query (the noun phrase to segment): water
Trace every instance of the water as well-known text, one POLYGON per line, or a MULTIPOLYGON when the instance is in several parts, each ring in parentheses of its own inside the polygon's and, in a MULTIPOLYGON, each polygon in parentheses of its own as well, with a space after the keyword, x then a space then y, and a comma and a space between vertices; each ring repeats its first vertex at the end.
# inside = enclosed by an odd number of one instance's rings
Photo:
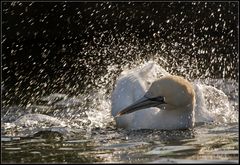
MULTIPOLYGON (((177 130, 173 131, 145 130, 130 131, 117 128, 113 119, 110 115, 110 100, 105 90, 95 91, 95 93, 70 97, 64 94, 60 94, 56 93, 40 99, 39 102, 22 108, 16 106, 3 109, 2 126, 2 138, 3 162, 7 162, 11 163, 18 162, 27 163, 46 162, 63 163, 61 162, 74 163, 104 162, 145 163, 184 162, 201 163, 205 162, 220 163, 238 163, 238 129, 238 113, 235 108, 237 100, 231 100, 228 104, 228 99, 224 100, 226 95, 221 91, 218 97, 208 86, 202 85, 202 89, 204 92, 208 110, 216 114, 217 121, 213 123, 197 126, 192 130, 177 130)), ((234 87, 233 82, 225 83, 221 81, 224 87, 229 90, 234 87)), ((215 85, 219 80, 212 81, 215 85)))
POLYGON ((204 126, 196 128, 194 131, 155 131, 151 130, 129 131, 113 128, 97 129, 92 131, 90 135, 86 136, 86 134, 79 134, 74 138, 66 140, 61 139, 60 135, 48 132, 43 133, 43 132, 30 138, 16 138, 6 137, 2 138, 4 162, 20 162, 24 163, 37 162, 61 162, 75 163, 106 162, 144 163, 155 162, 193 162, 197 163, 210 162, 217 162, 238 163, 238 124, 232 124, 227 126, 204 126))
POLYGON ((123 162, 132 163, 185 163, 237 163, 239 154, 238 139, 238 113, 239 109, 238 82, 238 37, 237 3, 232 2, 212 3, 195 2, 177 3, 113 3, 109 2, 99 3, 28 3, 15 2, 11 3, 3 3, 2 71, 3 75, 1 84, 2 94, 1 138, 2 150, 2 162, 7 163, 57 163, 123 162), (171 74, 181 75, 194 82, 201 83, 208 110, 217 115, 218 122, 196 126, 193 130, 171 131, 149 130, 129 131, 117 128, 113 119, 110 114, 110 95, 116 79, 121 72, 148 62, 154 60, 171 74))

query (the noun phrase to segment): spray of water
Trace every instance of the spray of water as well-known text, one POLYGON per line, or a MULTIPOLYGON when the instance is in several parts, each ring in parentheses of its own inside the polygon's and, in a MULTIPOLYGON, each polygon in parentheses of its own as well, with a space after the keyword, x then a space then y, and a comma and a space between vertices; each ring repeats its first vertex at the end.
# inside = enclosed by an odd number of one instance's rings
MULTIPOLYGON (((209 110, 218 116, 219 120, 227 123, 237 121, 238 103, 238 79, 237 38, 237 5, 233 3, 206 3, 200 2, 186 3, 162 3, 158 5, 151 3, 115 3, 107 2, 93 4, 87 3, 82 4, 83 8, 64 4, 53 4, 38 17, 27 12, 40 7, 47 8, 37 3, 28 3, 15 2, 10 4, 3 3, 3 29, 7 29, 11 33, 3 35, 3 71, 4 79, 1 85, 4 97, 2 115, 3 132, 21 132, 20 128, 15 129, 16 125, 27 125, 26 129, 30 129, 31 123, 36 116, 21 117, 28 114, 40 114, 53 117, 60 121, 64 122, 65 128, 88 130, 99 127, 103 128, 114 123, 110 113, 111 106, 110 101, 110 95, 117 77, 123 72, 127 73, 131 69, 139 66, 151 60, 157 63, 169 73, 182 76, 191 81, 200 83, 209 110), (48 27, 48 23, 56 21, 56 15, 49 14, 49 10, 61 13, 58 18, 66 20, 63 26, 56 26, 60 33, 67 32, 59 37, 65 41, 70 38, 72 42, 60 44, 50 38, 52 31, 44 28, 48 27), (23 27, 42 26, 42 34, 36 32, 35 28, 29 30, 29 34, 24 31, 14 31, 17 19, 23 23, 23 27), (26 36, 38 39, 39 36, 47 40, 45 43, 23 44, 26 36), (76 26, 76 33, 72 33, 67 24, 76 26), (22 9, 22 13, 14 12, 17 8, 22 9), (69 11, 72 15, 65 18, 65 14, 69 11), (7 15, 12 17, 15 19, 8 19, 7 15), (180 12, 174 12, 176 7, 180 12), (12 42, 11 38, 18 38, 12 42), (10 124, 15 121, 15 126, 10 124), (24 50, 32 50, 29 52, 24 50)), ((38 116, 41 123, 50 123, 52 119, 45 116, 38 116)), ((54 127, 64 127, 59 122, 52 122, 54 127)), ((50 124, 42 124, 42 128, 48 128, 50 124)))

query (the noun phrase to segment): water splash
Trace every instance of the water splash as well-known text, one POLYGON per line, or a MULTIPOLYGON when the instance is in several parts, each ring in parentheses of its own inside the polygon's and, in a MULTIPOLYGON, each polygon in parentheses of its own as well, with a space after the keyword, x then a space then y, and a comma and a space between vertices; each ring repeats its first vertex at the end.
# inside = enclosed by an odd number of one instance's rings
POLYGON ((237 121, 230 112, 238 113, 238 83, 236 82, 238 73, 237 31, 237 5, 233 3, 223 4, 194 2, 187 5, 183 3, 162 3, 158 6, 154 3, 113 3, 109 2, 91 3, 82 3, 82 9, 73 4, 50 4, 46 6, 40 3, 15 3, 3 3, 3 25, 6 30, 3 35, 3 80, 1 84, 3 99, 2 123, 12 123, 24 115, 33 114, 41 114, 50 116, 65 122, 69 128, 87 130, 98 127, 106 127, 112 120, 110 113, 110 95, 117 77, 122 73, 128 73, 132 68, 136 68, 152 60, 171 74, 180 75, 194 82, 200 80, 199 86, 203 93, 207 105, 223 122, 237 121), (39 15, 29 15, 28 11, 42 9, 39 15), (32 44, 24 44, 29 38, 37 41, 32 44), (55 29, 50 28, 49 22, 56 23, 55 29), (35 26, 41 28, 42 33, 36 33, 35 26), (21 25, 16 31, 15 25, 21 25), (25 27, 29 27, 29 31, 25 32, 25 27), (39 42, 43 37, 45 42, 39 42), (207 13, 211 17, 204 17, 207 13), (215 88, 208 87, 203 85, 209 85, 215 88), (192 10, 194 14, 187 12, 192 10), (74 30, 69 27, 70 23, 74 30), (59 38, 62 42, 57 42, 59 38), (18 12, 21 8, 22 12, 18 12))
MULTIPOLYGON (((38 103, 26 106, 26 108, 21 109, 17 107, 8 108, 4 114, 2 121, 4 124, 4 133, 8 135, 17 135, 22 136, 33 135, 40 131, 46 131, 53 130, 66 135, 72 132, 84 131, 90 133, 92 129, 99 128, 104 128, 114 124, 113 118, 111 115, 111 106, 110 95, 115 83, 116 77, 118 77, 119 70, 123 70, 121 74, 127 74, 134 71, 133 68, 137 69, 140 67, 149 66, 146 64, 153 63, 152 61, 141 62, 137 61, 130 66, 126 65, 120 67, 116 65, 109 66, 107 74, 104 75, 98 79, 100 88, 97 90, 90 90, 85 93, 74 96, 69 96, 65 94, 55 93, 40 99, 38 103), (10 116, 14 114, 16 116, 10 116)), ((238 122, 237 111, 231 103, 237 104, 237 100, 233 100, 236 94, 228 93, 231 96, 227 96, 222 90, 210 85, 211 83, 216 85, 213 80, 209 81, 205 79, 208 83, 203 84, 200 80, 195 80, 203 94, 207 111, 215 118, 216 123, 225 123, 238 122), (229 102, 229 98, 231 98, 231 102, 229 102)), ((152 79, 153 79, 169 73, 159 65, 155 65, 154 72, 152 79)), ((219 82, 221 80, 218 80, 218 87, 233 88, 232 83, 227 87, 225 81, 219 82)))
POLYGON ((235 110, 234 103, 235 104, 237 100, 230 102, 228 97, 223 91, 212 86, 208 85, 201 84, 200 87, 203 93, 206 106, 207 109, 214 118, 215 123, 219 123, 217 124, 224 123, 229 123, 238 122, 238 113, 236 108, 235 110))

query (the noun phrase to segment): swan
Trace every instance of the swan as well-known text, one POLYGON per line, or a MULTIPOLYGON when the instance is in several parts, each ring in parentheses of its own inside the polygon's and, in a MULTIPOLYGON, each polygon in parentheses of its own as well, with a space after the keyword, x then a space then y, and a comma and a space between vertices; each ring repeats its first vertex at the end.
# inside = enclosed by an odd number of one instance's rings
POLYGON ((149 62, 144 65, 127 72, 123 72, 117 81, 111 96, 111 113, 115 120, 118 127, 135 130, 138 129, 152 129, 169 130, 193 128, 197 122, 201 122, 212 121, 212 117, 210 113, 207 112, 204 106, 204 99, 200 89, 197 85, 180 76, 172 75, 167 72, 161 67, 154 62, 149 62))

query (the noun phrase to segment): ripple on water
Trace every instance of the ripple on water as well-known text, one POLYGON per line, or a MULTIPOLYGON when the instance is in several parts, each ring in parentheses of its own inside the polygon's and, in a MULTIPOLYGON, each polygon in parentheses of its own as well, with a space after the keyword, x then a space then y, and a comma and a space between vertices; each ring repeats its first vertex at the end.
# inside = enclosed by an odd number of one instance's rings
POLYGON ((114 144, 98 147, 97 146, 96 150, 112 150, 125 149, 129 149, 137 147, 140 147, 144 145, 149 145, 149 143, 143 142, 136 142, 134 143, 124 143, 114 144))
POLYGON ((193 146, 186 146, 182 145, 184 146, 167 146, 157 147, 150 151, 144 154, 151 155, 167 156, 170 155, 177 155, 175 154, 180 155, 178 154, 185 155, 185 154, 189 155, 189 152, 193 152, 191 153, 194 154, 196 153, 192 151, 197 151, 198 149, 197 147, 193 146))

